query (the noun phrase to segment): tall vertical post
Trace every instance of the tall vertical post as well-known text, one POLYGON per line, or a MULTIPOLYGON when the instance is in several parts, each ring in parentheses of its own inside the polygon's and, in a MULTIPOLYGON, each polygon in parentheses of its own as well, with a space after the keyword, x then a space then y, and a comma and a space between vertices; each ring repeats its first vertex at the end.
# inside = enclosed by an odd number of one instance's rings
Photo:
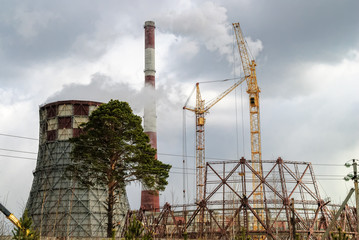
POLYGON ((296 227, 295 229, 296 225, 295 227, 296 223, 295 213, 294 204, 294 198, 291 198, 290 209, 292 213, 291 221, 292 227, 292 232, 293 240, 296 239, 296 227))
POLYGON ((330 231, 335 224, 338 218, 342 212, 346 205, 352 195, 355 189, 351 188, 346 198, 345 199, 337 212, 331 222, 327 228, 325 233, 324 234, 321 239, 324 240, 326 240, 328 238, 330 231))
POLYGON ((199 87, 199 82, 196 85, 196 202, 199 203, 205 198, 204 193, 204 177, 205 157, 205 112, 204 107, 205 101, 202 99, 199 87))
POLYGON ((357 238, 359 234, 359 203, 358 186, 358 179, 357 166, 357 162, 354 158, 353 160, 353 165, 354 181, 355 192, 356 202, 356 206, 357 222, 357 238))
MULTIPOLYGON (((145 34, 145 67, 144 71, 145 77, 145 93, 147 97, 144 108, 144 132, 148 135, 150 139, 150 143, 153 148, 157 149, 156 116, 156 107, 155 84, 155 23, 152 21, 146 21, 144 26, 145 34)), ((150 189, 143 185, 141 195, 141 208, 145 210, 155 211, 159 211, 159 195, 157 191, 150 189)), ((157 159, 157 153, 156 156, 157 159)))

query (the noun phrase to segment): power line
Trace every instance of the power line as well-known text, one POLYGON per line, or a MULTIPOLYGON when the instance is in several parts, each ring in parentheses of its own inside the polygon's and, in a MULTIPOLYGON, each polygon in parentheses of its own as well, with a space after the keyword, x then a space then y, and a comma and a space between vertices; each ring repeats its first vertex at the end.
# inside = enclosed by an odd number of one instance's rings
POLYGON ((8 149, 0 148, 0 150, 5 151, 15 152, 22 153, 33 154, 37 154, 37 152, 33 152, 25 151, 18 150, 8 149))
MULTIPOLYGON (((324 174, 315 174, 316 178, 321 180, 325 179, 328 180, 341 180, 343 175, 336 175, 330 174, 332 175, 324 174), (327 178, 320 178, 322 177, 329 177, 327 178)), ((30 160, 38 160, 35 158, 31 158, 18 156, 6 155, 0 155, 0 157, 5 157, 21 159, 30 160)), ((181 170, 184 168, 178 167, 173 167, 170 169, 177 169, 181 170)), ((195 169, 193 168, 187 168, 187 170, 195 171, 195 169)), ((195 173, 194 173, 188 173, 186 174, 195 175, 195 173)), ((179 173, 183 174, 183 172, 173 172, 175 173, 179 173)), ((208 174, 211 175, 211 173, 208 174)), ((306 176, 309 177, 309 176, 310 175, 306 176)))
MULTIPOLYGON (((28 137, 23 136, 15 135, 0 133, 0 136, 10 137, 23 139, 34 140, 38 141, 40 139, 28 137)), ((322 163, 324 164, 318 163, 311 163, 311 165, 316 166, 328 166, 332 167, 345 166, 342 164, 336 164, 322 163)), ((206 157, 206 159, 222 161, 234 161, 239 159, 230 159, 211 157, 206 157)), ((161 153, 159 151, 158 155, 168 156, 179 157, 183 158, 184 156, 179 154, 161 153)), ((0 150, 11 151, 17 151, 19 150, 1 149, 0 150)), ((195 156, 191 155, 187 155, 186 157, 191 158, 195 158, 195 156)), ((37 153, 31 152, 27 152, 31 154, 35 154, 37 153)), ((88 146, 91 147, 97 147, 95 146, 88 146)), ((232 80, 230 79, 229 79, 227 80, 232 80)), ((21 151, 20 151, 18 152, 23 152, 21 151)))
MULTIPOLYGON (((324 181, 331 181, 336 180, 334 181, 343 180, 342 175, 315 175, 317 180, 324 181), (322 178, 320 177, 324 177, 325 178, 322 178)), ((10 158, 23 159, 36 161, 38 159, 34 158, 30 158, 17 156, 5 155, 0 155, 0 157, 6 157, 10 158)), ((183 172, 171 171, 169 172, 172 174, 184 174, 183 172)), ((193 175, 193 176, 197 173, 193 172, 186 172, 185 175, 193 175)), ((172 169, 177 169, 182 170, 182 168, 178 167, 172 167, 172 169)), ((188 170, 190 170, 194 171, 196 170, 192 168, 188 168, 188 170)))
POLYGON ((21 159, 32 160, 36 161, 38 159, 34 158, 22 157, 18 156, 4 155, 0 155, 0 157, 2 157, 14 158, 21 159))
MULTIPOLYGON (((14 152, 30 154, 38 154, 35 152, 24 151, 18 150, 8 149, 0 148, 0 150, 14 152)), ((339 164, 319 164, 311 163, 311 165, 323 166, 334 167, 343 166, 345 165, 339 164)), ((181 157, 182 159, 183 155, 178 154, 162 153, 158 153, 156 154, 164 156, 181 157)), ((207 159, 215 160, 220 161, 234 161, 237 159, 229 159, 219 158, 207 157, 207 159)), ((189 156, 184 156, 186 157, 191 158, 195 158, 195 156, 191 155, 187 155, 189 156)), ((9 156, 11 157, 18 158, 23 158, 19 156, 9 156)), ((1 156, 8 156, 10 155, 0 155, 1 156)), ((24 158, 27 159, 35 159, 33 158, 24 158)), ((193 169, 191 168, 186 168, 189 169, 193 169)))
POLYGON ((38 141, 40 139, 34 138, 21 136, 6 134, 0 133, 1 136, 11 137, 16 138, 26 139, 30 140, 34 140, 38 141))
POLYGON ((240 77, 235 77, 233 78, 221 79, 217 80, 203 81, 197 82, 199 83, 203 83, 201 84, 206 83, 210 83, 221 82, 232 81, 240 79, 243 79, 240 77))

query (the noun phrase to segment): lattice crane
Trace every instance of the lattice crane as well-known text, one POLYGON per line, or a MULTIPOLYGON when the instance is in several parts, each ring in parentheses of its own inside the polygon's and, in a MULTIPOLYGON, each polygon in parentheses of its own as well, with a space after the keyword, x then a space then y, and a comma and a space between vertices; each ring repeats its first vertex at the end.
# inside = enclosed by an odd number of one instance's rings
MULTIPOLYGON (((262 159, 261 152, 261 140, 260 121, 259 100, 259 96, 260 90, 257 83, 256 72, 256 64, 254 59, 249 56, 248 52, 246 42, 239 23, 233 23, 233 26, 241 59, 243 69, 245 77, 247 84, 247 92, 249 95, 250 122, 251 140, 251 151, 252 167, 263 177, 262 159)), ((258 178, 253 175, 253 189, 257 189, 253 196, 254 204, 254 208, 260 209, 263 205, 264 200, 263 191, 263 187, 258 178)), ((259 210, 258 213, 263 216, 263 210, 259 210)))
MULTIPOLYGON (((204 179, 205 157, 205 116, 213 106, 221 100, 238 86, 245 81, 247 82, 247 93, 249 94, 250 114, 251 142, 251 148, 252 166, 256 171, 262 175, 261 152, 260 122, 259 107, 259 94, 260 90, 257 83, 255 68, 256 64, 254 60, 250 58, 241 29, 238 22, 233 24, 235 32, 244 72, 244 77, 240 79, 216 98, 206 104, 202 98, 198 82, 185 104, 184 109, 194 112, 196 116, 196 201, 199 202, 204 199, 204 179), (195 89, 196 91, 196 107, 188 107, 187 104, 189 99, 192 95, 195 89)), ((260 185, 253 197, 256 200, 263 202, 263 188, 261 184, 253 178, 253 189, 260 185)))
POLYGON ((184 109, 194 112, 196 116, 196 202, 198 203, 204 199, 204 181, 205 175, 204 177, 205 165, 205 116, 213 106, 221 100, 243 82, 245 81, 245 78, 241 78, 230 87, 219 95, 219 96, 205 104, 205 100, 202 99, 199 84, 197 82, 195 88, 192 92, 188 99, 183 108, 184 109), (196 88, 196 107, 194 108, 188 107, 187 104, 189 99, 192 95, 196 88))

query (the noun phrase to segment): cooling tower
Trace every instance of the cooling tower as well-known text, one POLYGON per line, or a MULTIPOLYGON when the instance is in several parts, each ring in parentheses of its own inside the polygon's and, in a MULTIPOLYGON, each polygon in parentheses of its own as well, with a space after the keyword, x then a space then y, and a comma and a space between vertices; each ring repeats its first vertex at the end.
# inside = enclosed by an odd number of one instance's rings
MULTIPOLYGON (((40 127, 39 148, 36 168, 33 173, 34 177, 30 194, 27 204, 27 208, 36 228, 42 236, 55 237, 84 237, 88 238, 97 237, 106 237, 107 221, 106 209, 104 202, 107 197, 107 192, 105 188, 101 187, 96 187, 89 189, 83 187, 64 176, 66 167, 71 163, 70 154, 72 145, 68 139, 79 136, 81 130, 79 127, 81 123, 87 122, 90 114, 101 103, 97 102, 83 101, 61 101, 48 104, 40 107, 40 127)), ((116 221, 120 223, 130 207, 125 193, 115 208, 115 215, 116 221)))

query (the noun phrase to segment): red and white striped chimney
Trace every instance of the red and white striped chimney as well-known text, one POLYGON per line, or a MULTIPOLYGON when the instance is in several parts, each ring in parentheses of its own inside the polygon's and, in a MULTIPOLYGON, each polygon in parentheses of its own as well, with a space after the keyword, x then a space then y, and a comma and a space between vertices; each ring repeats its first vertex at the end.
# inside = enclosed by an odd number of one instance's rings
MULTIPOLYGON (((146 21, 144 26, 145 32, 145 71, 144 69, 145 77, 145 92, 148 98, 145 104, 144 109, 144 132, 148 135, 150 139, 150 143, 153 148, 157 149, 156 110, 155 82, 155 23, 152 21, 146 21)), ((143 185, 141 195, 141 207, 145 210, 155 211, 159 211, 159 196, 158 191, 152 190, 147 188, 143 185)))

